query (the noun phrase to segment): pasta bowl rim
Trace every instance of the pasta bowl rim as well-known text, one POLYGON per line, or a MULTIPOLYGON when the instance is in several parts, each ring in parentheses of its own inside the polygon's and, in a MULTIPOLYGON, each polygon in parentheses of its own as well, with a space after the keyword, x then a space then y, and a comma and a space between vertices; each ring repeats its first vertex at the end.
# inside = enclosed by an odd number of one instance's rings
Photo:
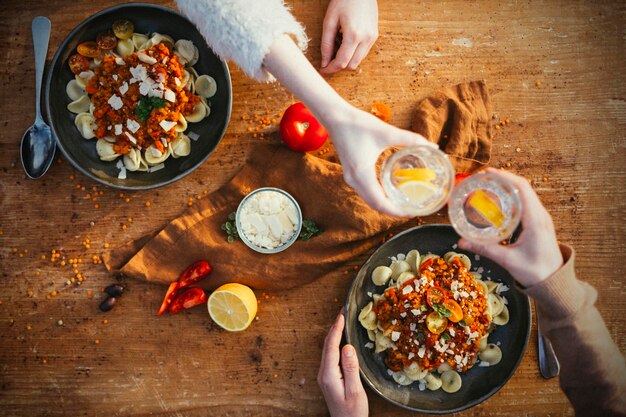
MULTIPOLYGON (((445 409, 426 408, 403 403, 384 394, 383 390, 377 381, 372 381, 363 369, 365 365, 362 358, 369 350, 358 344, 359 340, 352 340, 351 334, 354 328, 359 331, 360 324, 356 318, 360 305, 355 306, 356 313, 354 323, 350 319, 352 298, 356 301, 356 291, 365 291, 363 284, 368 277, 367 270, 375 256, 386 246, 390 246, 391 242, 401 239, 410 234, 417 233, 421 230, 433 229, 433 233, 440 230, 458 235, 450 224, 428 224, 414 227, 397 234, 392 238, 376 248, 360 267, 348 291, 345 304, 342 310, 345 318, 344 330, 342 335, 345 343, 351 343, 355 348, 359 362, 359 371, 362 378, 369 387, 378 395, 393 404, 404 409, 420 413, 440 414, 451 414, 470 408, 483 402, 492 396, 503 387, 515 373, 519 366, 527 349, 532 325, 532 316, 529 297, 521 293, 517 294, 524 303, 524 310, 517 313, 517 319, 523 324, 526 319, 527 325, 519 328, 524 334, 523 343, 519 345, 520 355, 514 359, 509 368, 500 370, 496 369, 496 372, 501 372, 504 376, 501 381, 493 384, 484 395, 470 399, 461 405, 445 409)), ((434 396, 436 391, 426 391, 434 396)), ((486 259, 495 265, 489 258, 481 257, 486 259)), ((453 396, 459 393, 444 395, 453 396)), ((471 368, 468 372, 477 367, 471 368)), ((369 371, 374 374, 377 372, 369 371)), ((374 351, 370 350, 372 355, 374 351)), ((490 369, 490 367, 481 369, 490 369)), ((399 387, 403 389, 408 387, 399 387)))
MULTIPOLYGON (((140 2, 138 3, 124 3, 105 8, 89 16, 76 25, 64 38, 55 52, 46 72, 44 101, 46 112, 46 117, 50 126, 57 145, 65 159, 78 171, 90 179, 112 188, 129 191, 154 189, 168 185, 182 179, 192 173, 205 163, 218 146, 225 134, 230 121, 232 110, 232 81, 227 62, 220 58, 207 46, 209 50, 220 62, 221 66, 218 70, 225 80, 222 88, 227 89, 226 104, 224 108, 223 126, 218 130, 211 133, 216 144, 197 160, 194 164, 173 172, 171 176, 158 180, 138 184, 126 185, 101 177, 90 170, 90 166, 72 156, 69 150, 71 144, 61 139, 59 133, 63 133, 60 124, 53 115, 52 108, 57 105, 55 97, 51 97, 53 77, 63 70, 57 68, 63 65, 62 58, 68 47, 83 30, 91 23, 103 16, 128 9, 135 10, 148 9, 172 15, 184 20, 192 30, 198 31, 196 27, 183 15, 176 10, 168 7, 149 3, 140 2)), ((165 169, 169 168, 166 163, 165 169)))
POLYGON ((237 228, 237 233, 246 246, 261 254, 274 254, 279 253, 287 249, 296 242, 301 231, 303 220, 302 212, 299 204, 295 198, 291 194, 284 190, 276 187, 260 187, 250 192, 242 199, 237 208, 236 213, 235 220, 237 228), (248 239, 241 229, 241 211, 246 201, 254 195, 265 191, 273 191, 284 195, 295 205, 298 216, 298 222, 296 226, 296 229, 290 239, 286 243, 275 248, 265 248, 256 245, 248 239))

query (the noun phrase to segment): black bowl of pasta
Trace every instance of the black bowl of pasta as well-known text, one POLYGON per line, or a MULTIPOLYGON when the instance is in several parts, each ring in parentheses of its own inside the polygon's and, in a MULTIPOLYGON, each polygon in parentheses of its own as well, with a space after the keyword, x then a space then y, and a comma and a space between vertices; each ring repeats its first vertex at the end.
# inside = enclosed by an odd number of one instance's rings
POLYGON ((149 189, 166 185, 184 177, 199 167, 215 149, 223 136, 230 118, 232 98, 230 74, 226 63, 215 55, 195 26, 173 9, 149 4, 134 3, 120 5, 98 12, 81 23, 67 36, 55 54, 46 81, 46 105, 49 121, 61 152, 78 171, 99 182, 118 189, 149 189))
POLYGON ((346 317, 345 340, 356 348, 362 378, 372 390, 395 405, 421 413, 444 414, 457 412, 478 404, 496 393, 514 375, 527 347, 531 325, 530 303, 528 297, 516 291, 513 279, 507 271, 491 260, 457 249, 458 235, 450 225, 423 225, 400 233, 379 247, 361 267, 348 294, 345 311, 346 317))

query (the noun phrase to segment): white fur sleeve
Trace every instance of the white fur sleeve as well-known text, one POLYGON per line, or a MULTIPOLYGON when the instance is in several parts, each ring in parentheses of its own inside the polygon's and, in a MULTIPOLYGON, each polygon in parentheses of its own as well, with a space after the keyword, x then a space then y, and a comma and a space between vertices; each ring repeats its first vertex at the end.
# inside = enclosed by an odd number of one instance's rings
POLYGON ((276 38, 284 34, 291 35, 302 50, 307 48, 307 38, 303 27, 288 10, 282 0, 175 0, 178 6, 184 15, 196 25, 207 41, 208 45, 223 59, 234 61, 247 75, 260 81, 274 81, 273 76, 263 68, 262 64, 265 56, 269 51, 271 45, 276 38))

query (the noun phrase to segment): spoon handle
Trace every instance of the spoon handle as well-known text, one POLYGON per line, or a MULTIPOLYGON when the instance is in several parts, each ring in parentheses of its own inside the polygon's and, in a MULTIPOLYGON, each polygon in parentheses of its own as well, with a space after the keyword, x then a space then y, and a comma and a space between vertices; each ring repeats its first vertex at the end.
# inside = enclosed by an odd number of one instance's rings
POLYGON ((539 323, 539 313, 537 309, 535 309, 537 320, 538 344, 539 366, 541 375, 545 378, 548 379, 558 376, 560 369, 560 365, 550 341, 542 334, 539 323))
POLYGON ((43 122, 40 105, 41 101, 41 86, 48 48, 51 29, 51 23, 48 18, 41 16, 36 16, 32 22, 32 31, 35 56, 36 95, 36 123, 43 122))

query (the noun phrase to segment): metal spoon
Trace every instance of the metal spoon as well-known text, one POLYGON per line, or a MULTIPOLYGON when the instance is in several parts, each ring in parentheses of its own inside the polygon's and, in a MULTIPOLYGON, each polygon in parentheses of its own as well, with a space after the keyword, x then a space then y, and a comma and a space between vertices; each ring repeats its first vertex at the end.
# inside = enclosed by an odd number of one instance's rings
POLYGON ((537 321, 538 348, 539 364, 540 373, 544 378, 549 379, 558 376, 560 371, 560 365, 550 341, 542 334, 539 323, 539 312, 536 307, 535 310, 537 321))
POLYGON ((37 16, 32 23, 32 31, 35 54, 36 96, 36 116, 35 123, 25 133, 22 139, 20 153, 23 167, 28 177, 36 179, 44 175, 50 166, 53 160, 56 144, 51 132, 50 128, 42 119, 40 106, 41 98, 41 86, 51 30, 51 24, 49 19, 42 16, 37 16))

